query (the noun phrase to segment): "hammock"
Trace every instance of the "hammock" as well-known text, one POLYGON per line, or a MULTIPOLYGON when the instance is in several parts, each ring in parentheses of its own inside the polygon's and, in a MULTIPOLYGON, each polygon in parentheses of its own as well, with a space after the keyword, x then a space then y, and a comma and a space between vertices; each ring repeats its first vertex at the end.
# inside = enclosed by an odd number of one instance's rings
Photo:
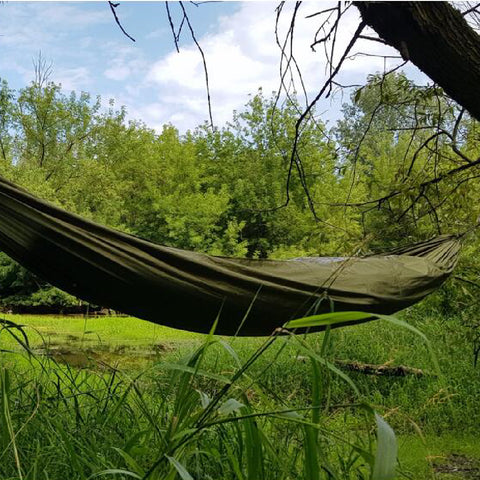
POLYGON ((217 333, 223 335, 268 335, 288 321, 313 312, 329 312, 333 306, 336 311, 356 310, 374 313, 390 314, 416 303, 441 285, 455 267, 460 247, 460 236, 442 236, 385 254, 360 258, 302 259, 283 261, 242 259, 218 257, 162 246, 100 225, 65 211, 39 199, 0 177, 0 248, 25 267, 54 285, 84 300, 156 323, 176 328, 204 333, 210 330, 214 321, 218 317, 217 333))

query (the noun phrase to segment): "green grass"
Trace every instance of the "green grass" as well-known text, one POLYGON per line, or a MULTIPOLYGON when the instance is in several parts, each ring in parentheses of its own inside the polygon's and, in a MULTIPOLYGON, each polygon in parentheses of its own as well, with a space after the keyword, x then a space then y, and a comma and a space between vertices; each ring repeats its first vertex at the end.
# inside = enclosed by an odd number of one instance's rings
POLYGON ((126 344, 133 347, 149 345, 160 342, 176 342, 184 340, 201 339, 202 335, 166 327, 130 317, 92 317, 86 318, 78 316, 67 317, 40 315, 3 315, 3 317, 16 323, 28 327, 30 342, 34 345, 40 345, 45 341, 64 343, 80 342, 93 344, 104 343, 110 345, 126 344))
POLYGON ((403 472, 411 478, 447 480, 478 479, 480 474, 480 446, 477 436, 472 435, 468 436, 447 433, 439 436, 428 436, 422 439, 419 435, 399 436, 399 455, 403 472))
POLYGON ((473 366, 473 356, 463 327, 455 320, 446 320, 412 310, 401 316, 426 334, 438 360, 441 376, 423 339, 407 329, 381 321, 331 331, 327 342, 324 334, 278 338, 265 348, 265 339, 224 339, 178 331, 131 318, 78 318, 6 316, 8 320, 24 325, 34 357, 29 358, 5 330, 0 333, 0 348, 14 352, 0 355, 3 391, 0 400, 0 478, 85 479, 98 477, 178 479, 350 479, 394 478, 380 472, 382 445, 389 445, 388 430, 378 432, 373 411, 381 414, 397 433, 399 448, 398 478, 469 478, 469 474, 478 474, 480 415, 477 400, 480 389, 480 371, 473 366), (400 377, 372 376, 344 370, 336 360, 409 366, 422 369, 425 375, 400 377))

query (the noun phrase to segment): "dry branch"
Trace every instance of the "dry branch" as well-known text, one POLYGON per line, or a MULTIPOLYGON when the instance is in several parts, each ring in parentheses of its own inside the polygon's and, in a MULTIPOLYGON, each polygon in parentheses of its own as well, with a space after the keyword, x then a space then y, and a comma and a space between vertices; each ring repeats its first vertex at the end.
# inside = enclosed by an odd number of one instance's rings
POLYGON ((396 366, 387 364, 380 365, 357 362, 358 361, 335 360, 336 364, 348 370, 370 375, 383 376, 402 376, 413 375, 419 377, 424 376, 425 372, 421 369, 400 365, 396 366))

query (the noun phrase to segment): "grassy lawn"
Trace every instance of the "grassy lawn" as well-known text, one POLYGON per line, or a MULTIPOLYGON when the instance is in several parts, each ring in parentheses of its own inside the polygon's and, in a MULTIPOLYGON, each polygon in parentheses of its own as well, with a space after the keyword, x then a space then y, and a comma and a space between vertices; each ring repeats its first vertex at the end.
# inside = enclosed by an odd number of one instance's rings
POLYGON ((121 344, 133 347, 150 345, 160 342, 176 342, 201 338, 201 335, 165 327, 131 317, 91 317, 73 316, 69 317, 38 315, 3 315, 3 317, 16 323, 24 325, 28 329, 30 342, 36 346, 41 346, 45 342, 52 344, 99 344, 104 343, 112 346, 121 344))
POLYGON ((0 348, 11 351, 0 355, 0 364, 8 376, 9 418, 0 416, 0 450, 10 462, 8 467, 0 461, 0 478, 18 478, 20 471, 25 478, 91 478, 95 475, 142 479, 162 448, 167 448, 158 468, 144 478, 189 478, 172 459, 180 462, 193 478, 316 478, 371 478, 368 453, 356 455, 360 448, 375 455, 375 422, 361 405, 366 403, 383 417, 396 432, 399 449, 398 478, 441 479, 480 478, 480 411, 477 400, 480 389, 480 369, 473 366, 473 357, 465 329, 457 321, 427 316, 413 309, 401 317, 425 333, 433 348, 433 358, 423 338, 404 328, 381 321, 332 331, 327 344, 322 333, 297 338, 281 337, 256 357, 266 340, 258 338, 217 339, 195 359, 184 360, 208 340, 207 336, 180 331, 125 317, 104 317, 96 318, 5 315, 6 319, 24 326, 34 358, 29 358, 5 330, 0 335, 0 348), (212 413, 208 426, 191 444, 173 449, 184 417, 184 430, 190 432, 209 403, 221 393, 227 379, 235 381, 220 404, 229 406, 212 413), (421 374, 400 376, 368 375, 346 368, 354 361, 364 364, 407 366, 421 370, 421 374), (234 417, 274 411, 278 413, 255 421, 230 422, 234 417), (301 420, 281 417, 279 410, 299 409, 301 420), (257 358, 236 380, 234 375, 252 358, 257 358), (317 416, 314 409, 304 414, 302 408, 321 405, 317 416), (283 460, 268 470, 267 466, 280 455, 283 460), (167 436, 171 446, 158 446, 167 436), (317 473, 313 466, 308 470, 308 463, 321 465, 317 473), (307 444, 314 437, 313 451, 307 444), (2 434, 2 423, 10 434, 2 434), (55 449, 56 461, 49 457, 55 449), (226 434, 220 445, 215 441, 226 434), (314 450, 324 454, 320 460, 314 450), (247 443, 256 447, 250 452, 247 443))

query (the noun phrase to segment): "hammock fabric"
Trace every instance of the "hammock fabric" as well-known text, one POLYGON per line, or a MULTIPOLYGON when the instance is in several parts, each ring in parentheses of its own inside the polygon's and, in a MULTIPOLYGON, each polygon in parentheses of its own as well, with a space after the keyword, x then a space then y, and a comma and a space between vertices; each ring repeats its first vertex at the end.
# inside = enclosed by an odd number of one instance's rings
POLYGON ((158 245, 102 226, 65 211, 39 199, 0 177, 0 249, 24 266, 54 285, 86 301, 170 327, 199 332, 208 332, 218 316, 216 333, 224 335, 268 335, 288 321, 312 313, 329 312, 334 305, 335 311, 357 310, 366 312, 390 314, 417 302, 441 285, 454 268, 460 247, 460 236, 443 236, 386 254, 361 258, 301 259, 290 261, 257 260, 217 257, 158 245))

